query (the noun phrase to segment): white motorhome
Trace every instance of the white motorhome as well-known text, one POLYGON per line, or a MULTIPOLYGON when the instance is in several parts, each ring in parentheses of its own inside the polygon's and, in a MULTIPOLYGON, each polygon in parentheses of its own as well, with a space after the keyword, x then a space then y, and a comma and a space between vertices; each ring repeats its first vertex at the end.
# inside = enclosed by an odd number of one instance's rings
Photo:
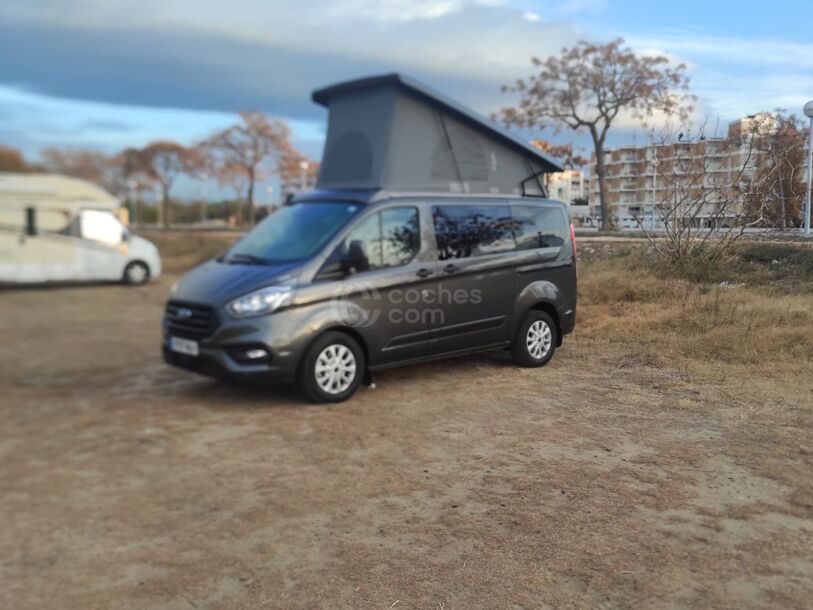
POLYGON ((102 189, 84 180, 59 175, 0 173, 0 283, 9 284, 84 281, 120 281, 130 284, 143 284, 160 274, 161 263, 157 248, 150 242, 132 234, 119 218, 121 202, 102 189))

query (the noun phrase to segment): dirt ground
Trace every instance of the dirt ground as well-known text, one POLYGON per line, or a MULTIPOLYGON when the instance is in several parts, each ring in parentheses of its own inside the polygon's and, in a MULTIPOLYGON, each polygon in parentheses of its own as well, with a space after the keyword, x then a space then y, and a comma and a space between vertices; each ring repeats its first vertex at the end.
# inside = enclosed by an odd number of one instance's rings
POLYGON ((755 389, 732 398, 708 391, 679 371, 637 360, 630 347, 603 340, 586 307, 582 325, 544 370, 517 370, 501 352, 380 373, 377 389, 364 389, 350 402, 330 407, 304 405, 289 388, 251 389, 213 381, 164 366, 159 354, 161 309, 174 276, 166 276, 146 287, 97 286, 5 291, 0 302, 0 608, 48 608, 600 608, 813 608, 813 386, 801 383, 789 397, 766 402, 758 378, 729 379, 729 384, 755 389))

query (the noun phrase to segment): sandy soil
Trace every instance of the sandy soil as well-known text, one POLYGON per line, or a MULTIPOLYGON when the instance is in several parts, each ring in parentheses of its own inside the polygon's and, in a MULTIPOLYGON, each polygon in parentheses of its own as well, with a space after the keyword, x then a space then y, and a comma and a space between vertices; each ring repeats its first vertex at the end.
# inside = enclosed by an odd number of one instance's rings
POLYGON ((289 388, 246 389, 164 367, 159 354, 160 318, 172 276, 144 288, 110 286, 8 291, 0 295, 0 608, 600 608, 813 608, 813 410, 809 394, 762 412, 759 404, 723 405, 675 372, 635 361, 620 347, 597 350, 588 330, 574 336, 544 370, 518 370, 501 353, 400 369, 377 376, 378 389, 364 389, 352 402, 330 407, 305 406, 289 388))

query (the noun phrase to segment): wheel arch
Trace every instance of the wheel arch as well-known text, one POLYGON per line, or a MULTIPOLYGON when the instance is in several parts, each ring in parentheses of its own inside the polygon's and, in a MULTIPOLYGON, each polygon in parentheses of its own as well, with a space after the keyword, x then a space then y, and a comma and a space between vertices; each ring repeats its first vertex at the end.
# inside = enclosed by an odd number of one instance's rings
POLYGON ((302 354, 306 353, 317 340, 329 332, 338 332, 346 335, 355 340, 361 348, 365 361, 365 368, 369 367, 370 358, 369 349, 367 343, 361 334, 356 330, 351 327, 335 324, 324 327, 309 340, 306 347, 302 354))
POLYGON ((565 304, 565 298, 559 287, 551 281, 543 280, 530 282, 519 294, 516 301, 512 336, 515 336, 522 321, 529 311, 535 310, 542 311, 550 315, 556 325, 557 337, 556 347, 562 345, 562 328, 560 312, 565 304))

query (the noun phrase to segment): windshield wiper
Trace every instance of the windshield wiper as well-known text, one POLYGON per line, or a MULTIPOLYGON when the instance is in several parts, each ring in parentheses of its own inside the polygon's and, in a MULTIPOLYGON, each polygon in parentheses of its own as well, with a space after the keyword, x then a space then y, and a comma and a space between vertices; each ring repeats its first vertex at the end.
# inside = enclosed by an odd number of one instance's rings
POLYGON ((225 260, 226 263, 237 263, 246 264, 265 265, 272 264, 270 260, 250 254, 240 253, 236 253, 229 256, 225 260))

